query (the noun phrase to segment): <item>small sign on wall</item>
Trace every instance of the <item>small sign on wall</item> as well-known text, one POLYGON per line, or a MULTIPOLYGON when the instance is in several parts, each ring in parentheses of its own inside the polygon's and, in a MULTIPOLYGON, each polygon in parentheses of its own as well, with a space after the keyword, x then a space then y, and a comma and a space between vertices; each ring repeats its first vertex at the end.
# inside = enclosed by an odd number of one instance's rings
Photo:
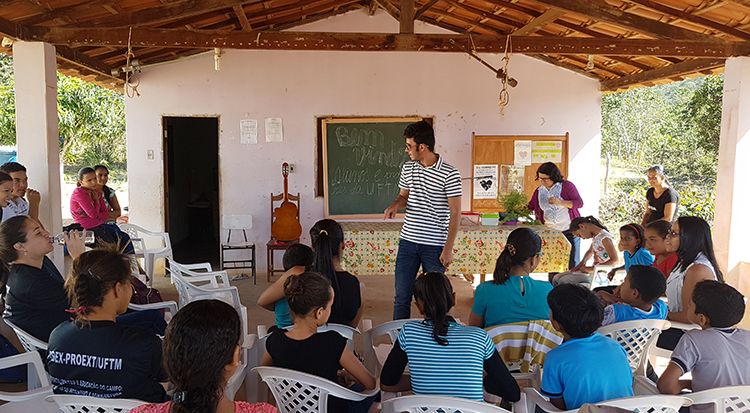
POLYGON ((240 140, 242 144, 258 144, 258 119, 244 119, 240 121, 240 140))
POLYGON ((265 118, 265 128, 266 142, 283 142, 283 135, 282 118, 265 118))
POLYGON ((560 163, 562 162, 562 141, 534 141, 532 148, 532 163, 543 163, 547 162, 560 163))
POLYGON ((498 165, 474 165, 474 188, 473 199, 492 199, 497 198, 498 190, 498 165))
POLYGON ((532 140, 515 140, 514 143, 514 166, 526 166, 531 165, 532 153, 532 140))

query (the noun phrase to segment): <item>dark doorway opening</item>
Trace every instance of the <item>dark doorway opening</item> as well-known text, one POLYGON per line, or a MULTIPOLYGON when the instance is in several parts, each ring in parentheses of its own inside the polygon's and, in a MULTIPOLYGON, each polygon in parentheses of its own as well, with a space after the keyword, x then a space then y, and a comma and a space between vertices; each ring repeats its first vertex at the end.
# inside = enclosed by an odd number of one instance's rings
POLYGON ((215 267, 219 262, 219 194, 218 161, 219 118, 185 117, 163 117, 164 128, 165 180, 165 228, 169 232, 173 248, 174 259, 181 263, 209 262, 215 267))

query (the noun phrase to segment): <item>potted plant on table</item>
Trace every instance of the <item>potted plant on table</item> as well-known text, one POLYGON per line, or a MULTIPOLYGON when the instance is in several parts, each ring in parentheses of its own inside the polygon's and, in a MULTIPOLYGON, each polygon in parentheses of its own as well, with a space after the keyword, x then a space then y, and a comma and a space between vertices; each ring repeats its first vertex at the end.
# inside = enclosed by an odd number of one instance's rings
POLYGON ((527 209, 528 202, 528 198, 525 193, 517 190, 514 190, 505 195, 500 194, 498 197, 498 202, 504 207, 505 211, 500 213, 501 223, 507 225, 516 225, 521 217, 526 222, 533 225, 539 223, 532 217, 532 213, 527 209))

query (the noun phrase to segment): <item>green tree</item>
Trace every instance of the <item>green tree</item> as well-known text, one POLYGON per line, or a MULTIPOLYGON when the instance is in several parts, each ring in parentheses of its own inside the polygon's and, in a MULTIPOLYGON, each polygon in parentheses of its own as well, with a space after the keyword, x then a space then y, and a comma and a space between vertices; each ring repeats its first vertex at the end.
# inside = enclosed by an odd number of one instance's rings
MULTIPOLYGON (((106 89, 79 79, 63 75, 58 73, 58 114, 61 158, 67 165, 91 165, 102 162, 113 164, 124 164, 126 153, 124 104, 124 97, 122 93, 106 89)), ((12 58, 0 53, 0 120, 0 144, 14 145, 16 141, 15 110, 15 99, 12 58)))

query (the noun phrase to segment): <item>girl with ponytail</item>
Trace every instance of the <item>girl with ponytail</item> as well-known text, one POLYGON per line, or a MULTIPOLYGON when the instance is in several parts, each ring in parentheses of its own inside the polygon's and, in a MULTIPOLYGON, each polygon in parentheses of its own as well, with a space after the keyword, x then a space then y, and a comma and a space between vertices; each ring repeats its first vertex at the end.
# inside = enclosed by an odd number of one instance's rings
POLYGON ((353 275, 342 268, 340 258, 344 250, 344 235, 340 224, 330 219, 324 219, 317 222, 310 230, 313 251, 315 256, 312 270, 321 274, 328 278, 334 291, 334 300, 329 321, 331 323, 347 325, 356 328, 361 320, 364 307, 364 285, 353 275))
POLYGON ((68 311, 74 321, 60 323, 50 334, 47 356, 47 365, 55 394, 83 394, 104 398, 131 398, 154 402, 162 402, 168 399, 162 383, 168 381, 162 365, 161 341, 153 331, 164 331, 166 324, 160 313, 155 310, 132 313, 121 317, 127 310, 133 293, 131 282, 131 265, 128 255, 110 245, 83 253, 73 261, 65 287, 74 309, 68 311))
POLYGON ((545 281, 538 281, 528 277, 540 263, 542 254, 541 248, 542 244, 540 237, 529 228, 521 227, 512 231, 503 250, 497 260, 492 280, 481 283, 476 290, 471 313, 469 317, 469 325, 482 328, 511 323, 534 320, 548 319, 550 310, 546 299, 547 295, 552 289, 552 285, 545 281))
POLYGON ((587 283, 591 282, 594 267, 584 265, 593 255, 594 259, 594 265, 616 265, 619 260, 619 255, 614 243, 614 239, 605 226, 600 223, 595 217, 591 216, 586 217, 579 217, 572 220, 570 226, 570 231, 574 236, 584 239, 592 239, 591 246, 582 259, 579 264, 572 268, 567 272, 559 273, 553 277, 552 282, 553 286, 571 283, 587 283))
POLYGON ((380 377, 382 390, 393 392, 413 390, 414 394, 429 394, 459 397, 483 402, 483 386, 486 391, 512 402, 520 400, 520 389, 497 352, 487 332, 481 329, 458 324, 449 313, 455 302, 455 294, 447 277, 439 272, 428 272, 416 278, 413 291, 417 307, 424 317, 424 321, 412 321, 404 324, 384 365, 380 377), (407 364, 411 375, 402 375, 407 364), (488 373, 483 379, 484 372, 488 373))
MULTIPOLYGON (((293 327, 291 331, 277 329, 270 334, 266 342, 266 350, 260 363, 265 366, 273 366, 295 370, 314 375, 336 382, 340 379, 356 383, 349 388, 356 391, 376 389, 376 380, 348 347, 346 338, 334 331, 318 333, 318 328, 327 323, 335 300, 335 294, 330 281, 327 277, 315 272, 305 272, 301 274, 289 276, 284 284, 285 296, 292 314, 293 327)), ((348 401, 330 395, 328 401, 328 413, 367 412, 374 401, 379 401, 379 393, 358 402, 348 401)))
POLYGON ((219 300, 199 300, 188 304, 177 313, 170 323, 163 342, 164 365, 170 382, 174 385, 174 394, 171 402, 145 405, 132 409, 131 413, 268 413, 277 412, 274 407, 264 403, 250 404, 246 402, 234 402, 225 396, 225 386, 238 367, 240 358, 241 321, 234 308, 219 300))

